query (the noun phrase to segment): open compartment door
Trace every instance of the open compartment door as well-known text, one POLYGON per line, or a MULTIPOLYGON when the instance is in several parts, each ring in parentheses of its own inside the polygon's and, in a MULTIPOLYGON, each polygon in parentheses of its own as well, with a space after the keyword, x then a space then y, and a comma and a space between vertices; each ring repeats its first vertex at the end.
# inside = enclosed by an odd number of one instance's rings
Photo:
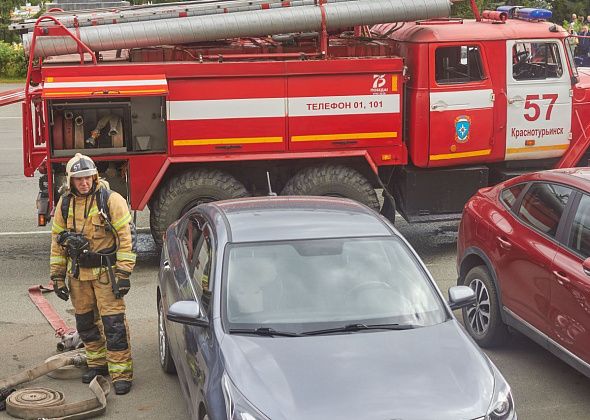
POLYGON ((43 86, 42 96, 47 102, 50 121, 51 152, 53 157, 68 157, 79 151, 91 156, 149 152, 165 152, 167 147, 166 112, 166 96, 168 92, 168 84, 164 75, 137 75, 135 76, 114 76, 70 77, 46 76, 43 86))
POLYGON ((167 81, 164 75, 136 75, 132 76, 103 76, 81 77, 60 77, 48 76, 44 81, 42 94, 45 99, 72 98, 113 97, 144 96, 164 96, 168 94, 168 88, 167 81))

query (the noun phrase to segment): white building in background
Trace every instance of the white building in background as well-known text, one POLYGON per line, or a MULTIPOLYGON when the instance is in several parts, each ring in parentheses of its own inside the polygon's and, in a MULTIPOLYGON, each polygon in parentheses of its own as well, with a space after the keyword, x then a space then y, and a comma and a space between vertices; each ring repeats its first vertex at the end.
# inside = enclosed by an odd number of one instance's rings
POLYGON ((31 18, 41 11, 41 7, 38 5, 31 5, 31 3, 26 3, 24 6, 16 7, 11 14, 11 21, 19 21, 25 19, 31 18))

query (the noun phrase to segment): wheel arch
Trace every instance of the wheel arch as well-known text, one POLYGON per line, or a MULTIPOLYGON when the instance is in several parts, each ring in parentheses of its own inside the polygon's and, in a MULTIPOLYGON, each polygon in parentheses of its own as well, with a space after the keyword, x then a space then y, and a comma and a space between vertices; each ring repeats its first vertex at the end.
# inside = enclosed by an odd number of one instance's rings
POLYGON ((457 283, 460 284, 470 270, 477 266, 484 266, 489 272, 496 288, 502 319, 505 320, 505 314, 502 309, 503 307, 501 287, 494 267, 489 258, 484 251, 477 247, 470 247, 466 249, 459 268, 459 277, 457 283))
POLYGON ((374 162, 367 156, 362 155, 356 156, 337 155, 333 156, 322 155, 315 157, 289 158, 274 159, 262 156, 258 159, 250 160, 202 161, 183 161, 179 162, 171 161, 149 197, 146 201, 150 208, 155 200, 157 200, 161 190, 167 184, 175 177, 186 171, 198 169, 208 169, 224 171, 231 175, 243 184, 249 192, 253 192, 253 190, 267 192, 266 172, 270 172, 271 180, 271 185, 274 192, 281 191, 289 179, 302 169, 311 166, 326 164, 337 164, 350 167, 363 175, 375 189, 382 187, 374 162))

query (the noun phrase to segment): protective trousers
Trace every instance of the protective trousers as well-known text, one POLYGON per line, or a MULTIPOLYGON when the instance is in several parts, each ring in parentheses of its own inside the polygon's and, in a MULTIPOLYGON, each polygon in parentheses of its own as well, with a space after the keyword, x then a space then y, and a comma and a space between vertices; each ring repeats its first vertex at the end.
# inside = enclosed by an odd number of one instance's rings
POLYGON ((75 310, 76 326, 81 339, 84 342, 88 367, 93 368, 108 365, 109 373, 113 381, 121 380, 132 381, 133 367, 130 346, 129 330, 125 315, 125 303, 123 299, 116 299, 111 288, 111 284, 107 273, 103 273, 97 280, 79 280, 70 276, 69 283, 72 302, 75 310))

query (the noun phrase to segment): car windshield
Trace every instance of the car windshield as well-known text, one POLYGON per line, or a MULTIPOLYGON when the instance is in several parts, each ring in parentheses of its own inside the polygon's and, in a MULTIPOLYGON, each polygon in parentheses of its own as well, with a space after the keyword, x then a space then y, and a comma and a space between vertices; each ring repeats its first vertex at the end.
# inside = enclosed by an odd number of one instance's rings
POLYGON ((336 328, 356 324, 369 325, 382 324, 417 327, 441 323, 447 319, 447 314, 433 285, 406 244, 396 237, 376 238, 347 238, 239 244, 229 245, 225 256, 223 299, 223 316, 228 330, 262 329, 293 333, 305 333, 324 328, 336 328))

